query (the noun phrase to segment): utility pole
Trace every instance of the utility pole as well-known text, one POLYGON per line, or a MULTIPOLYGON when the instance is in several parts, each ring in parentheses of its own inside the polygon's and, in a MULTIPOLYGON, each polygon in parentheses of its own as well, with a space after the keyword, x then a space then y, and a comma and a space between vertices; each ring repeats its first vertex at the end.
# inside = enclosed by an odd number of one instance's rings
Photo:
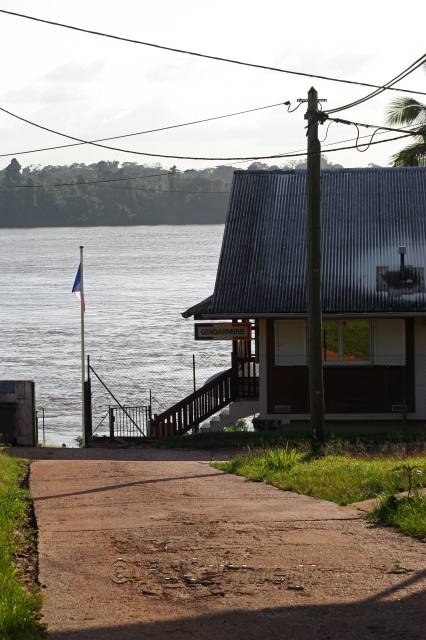
POLYGON ((314 447, 325 439, 324 415, 324 394, 322 348, 322 303, 321 280, 321 220, 320 197, 320 175, 321 147, 318 137, 318 122, 323 120, 321 116, 322 112, 318 110, 319 102, 317 92, 312 86, 308 93, 307 110, 305 117, 308 123, 307 128, 307 163, 306 186, 307 205, 306 216, 306 280, 308 327, 308 353, 309 375, 310 409, 313 445, 314 447))

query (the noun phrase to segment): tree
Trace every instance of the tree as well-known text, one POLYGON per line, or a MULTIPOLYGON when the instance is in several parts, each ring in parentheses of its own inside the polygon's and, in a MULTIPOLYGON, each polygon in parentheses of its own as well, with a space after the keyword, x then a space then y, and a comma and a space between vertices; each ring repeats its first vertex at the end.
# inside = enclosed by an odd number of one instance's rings
MULTIPOLYGON (((410 97, 401 97, 394 100, 390 105, 387 111, 387 122, 391 125, 397 126, 410 125, 414 125, 417 135, 413 137, 414 142, 393 155, 392 160, 394 166, 417 166, 426 164, 426 104, 421 103, 410 97)), ((426 63, 423 68, 426 70, 426 63)))
POLYGON ((5 169, 5 184, 12 186, 21 184, 22 179, 21 170, 21 166, 17 160, 13 158, 10 163, 5 169))

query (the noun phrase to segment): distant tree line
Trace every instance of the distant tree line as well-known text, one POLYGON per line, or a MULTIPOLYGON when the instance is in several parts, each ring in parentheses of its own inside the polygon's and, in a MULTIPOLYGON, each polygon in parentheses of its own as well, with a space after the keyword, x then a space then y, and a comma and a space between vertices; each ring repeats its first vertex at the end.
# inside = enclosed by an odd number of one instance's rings
MULTIPOLYGON (((82 226, 115 225, 194 224, 216 224, 225 222, 229 192, 234 171, 242 168, 224 165, 213 168, 179 171, 174 167, 168 169, 158 165, 153 167, 130 162, 104 161, 92 164, 77 163, 70 165, 29 166, 23 169, 17 159, 12 159, 9 165, 0 172, 0 227, 82 226), (119 181, 95 185, 86 183, 98 180, 114 180, 119 181), (146 178, 142 177, 169 171, 168 175, 146 178), (70 182, 73 186, 46 186, 39 187, 35 185, 57 185, 70 182)), ((254 162, 248 169, 304 169, 305 163, 298 163, 280 167, 254 162)), ((337 168, 342 165, 334 165, 323 158, 323 166, 337 168)))

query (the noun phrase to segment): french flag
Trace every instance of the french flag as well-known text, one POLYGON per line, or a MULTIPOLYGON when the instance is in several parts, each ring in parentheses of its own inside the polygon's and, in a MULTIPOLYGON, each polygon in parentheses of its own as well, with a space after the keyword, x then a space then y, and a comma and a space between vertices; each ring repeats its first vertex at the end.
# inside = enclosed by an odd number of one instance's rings
POLYGON ((73 293, 77 296, 80 301, 84 311, 85 311, 85 306, 84 293, 82 292, 81 279, 81 264, 80 264, 77 272, 72 290, 72 294, 73 293))

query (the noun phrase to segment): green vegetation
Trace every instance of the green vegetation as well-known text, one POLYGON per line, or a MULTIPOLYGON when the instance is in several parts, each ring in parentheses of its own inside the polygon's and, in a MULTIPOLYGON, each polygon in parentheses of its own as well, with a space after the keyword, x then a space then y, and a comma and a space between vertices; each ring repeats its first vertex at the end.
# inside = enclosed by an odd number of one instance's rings
MULTIPOLYGON (((310 432, 307 426, 304 432, 300 429, 292 431, 287 428, 270 431, 230 431, 205 433, 201 432, 193 435, 175 436, 163 439, 150 439, 146 441, 152 446, 164 448, 176 448, 208 450, 233 449, 240 450, 265 449, 269 447, 286 446, 289 442, 294 447, 304 452, 310 450, 310 432)), ((334 433, 329 433, 324 448, 325 453, 361 454, 374 453, 381 455, 391 455, 395 457, 405 456, 426 450, 426 443, 425 436, 421 433, 408 431, 384 433, 352 433, 347 431, 347 426, 343 426, 341 435, 334 433)), ((339 425, 335 424, 333 428, 338 429, 339 425)))
POLYGON ((330 361, 338 360, 343 361, 353 360, 360 361, 368 361, 370 358, 370 321, 366 320, 325 320, 323 326, 323 341, 324 359, 330 361))
POLYGON ((242 419, 240 419, 224 428, 224 432, 226 433, 241 432, 248 432, 248 424, 242 419))
MULTIPOLYGON (((411 143, 407 146, 395 154, 392 158, 394 166, 424 166, 426 161, 426 104, 420 102, 411 97, 397 97, 390 105, 387 112, 387 122, 392 126, 400 127, 402 126, 411 125, 418 135, 411 138, 411 143)), ((426 72, 426 63, 422 67, 426 72)))
MULTIPOLYGON (((222 470, 244 476, 251 480, 264 482, 280 488, 336 502, 343 505, 375 497, 384 494, 392 494, 408 490, 410 482, 407 475, 396 471, 399 460, 391 457, 361 457, 345 454, 326 454, 322 456, 313 456, 309 451, 305 452, 287 447, 237 455, 228 462, 222 463, 214 463, 216 467, 222 470)), ((421 471, 426 477, 426 456, 422 455, 403 461, 421 471)))
POLYGON ((41 626, 39 622, 40 598, 37 594, 31 593, 23 585, 14 562, 15 554, 22 551, 25 545, 25 539, 21 530, 27 522, 31 503, 28 489, 22 486, 28 467, 24 461, 8 457, 0 451, 0 639, 5 640, 35 640, 42 637, 41 626))
POLYGON ((368 516, 369 521, 388 526, 394 526, 404 533, 426 541, 426 496, 416 495, 399 499, 392 495, 388 495, 381 500, 377 507, 372 510, 368 516))
MULTIPOLYGON (((205 169, 190 169, 183 171, 163 167, 159 165, 149 166, 131 162, 103 161, 92 164, 77 163, 70 165, 28 166, 23 169, 15 157, 0 173, 0 222, 0 227, 89 226, 110 225, 199 224, 222 224, 225 220, 229 192, 234 170, 241 168, 224 165, 205 169), (67 187, 35 187, 35 185, 52 185, 70 183, 67 187), (163 173, 169 174, 143 179, 134 179, 163 173), (115 181, 95 184, 87 183, 102 180, 111 180, 115 181)), ((249 168, 262 170, 279 168, 254 162, 249 168)), ((324 167, 341 167, 330 163, 323 156, 322 163, 324 167)), ((294 167, 287 166, 282 168, 305 168, 302 161, 294 167)))
MULTIPOLYGON (((169 449, 170 448, 176 448, 206 450, 227 450, 231 449, 246 450, 249 448, 253 448, 284 445, 292 436, 278 431, 270 432, 263 432, 230 431, 226 432, 200 433, 192 435, 177 436, 161 439, 151 439, 147 442, 152 446, 169 449)), ((304 438, 308 438, 309 433, 299 433, 294 435, 294 439, 298 441, 304 438)))

